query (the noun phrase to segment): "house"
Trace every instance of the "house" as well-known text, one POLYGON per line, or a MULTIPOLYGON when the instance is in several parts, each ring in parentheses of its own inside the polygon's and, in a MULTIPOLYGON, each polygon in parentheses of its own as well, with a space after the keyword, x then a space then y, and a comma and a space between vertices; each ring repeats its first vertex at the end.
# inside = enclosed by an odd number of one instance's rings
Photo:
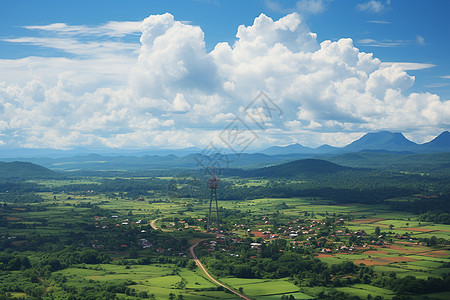
POLYGON ((252 243, 250 244, 252 249, 254 249, 259 250, 261 245, 261 243, 252 243))
POLYGON ((254 237, 260 238, 267 239, 270 237, 270 234, 264 232, 256 231, 251 231, 251 233, 252 233, 254 237))

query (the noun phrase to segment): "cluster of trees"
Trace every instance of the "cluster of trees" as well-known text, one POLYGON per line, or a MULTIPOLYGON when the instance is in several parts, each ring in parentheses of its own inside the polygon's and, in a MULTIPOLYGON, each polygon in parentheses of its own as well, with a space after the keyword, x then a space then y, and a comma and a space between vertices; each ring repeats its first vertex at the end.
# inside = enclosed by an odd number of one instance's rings
POLYGON ((52 188, 52 191, 59 192, 63 191, 73 193, 85 192, 92 189, 95 193, 133 193, 143 195, 147 195, 149 191, 154 190, 161 191, 166 190, 168 185, 168 181, 163 179, 154 178, 138 179, 134 178, 130 179, 117 178, 115 179, 102 179, 97 182, 94 182, 90 184, 70 184, 52 188))
MULTIPOLYGON (((64 250, 47 253, 43 252, 26 252, 23 254, 16 252, 12 253, 0 252, 0 293, 15 292, 23 292, 32 297, 41 297, 46 289, 45 283, 51 282, 56 280, 51 276, 56 276, 53 272, 63 269, 75 264, 90 264, 107 263, 111 261, 109 254, 92 249, 87 248, 67 247, 64 250), (28 256, 32 257, 33 263, 31 263, 28 256)), ((100 298, 91 297, 90 299, 114 299, 106 297, 100 298)), ((87 299, 82 297, 82 290, 79 290, 81 296, 75 299, 87 299)), ((64 283, 66 279, 60 279, 57 283, 64 283)), ((75 290, 75 295, 77 294, 78 286, 75 290)), ((85 290, 90 290, 90 287, 85 290)), ((103 288, 102 291, 107 291, 103 288)))
POLYGON ((419 241, 420 243, 424 243, 425 244, 429 247, 440 247, 450 245, 450 240, 447 240, 443 238, 438 238, 435 236, 430 237, 432 238, 420 238, 419 241))
POLYGON ((3 252, 0 252, 0 270, 11 271, 21 270, 22 268, 26 269, 31 267, 30 261, 29 261, 28 257, 27 257, 23 255, 15 255, 3 252))
POLYGON ((43 265, 50 265, 52 270, 53 271, 67 267, 74 264, 91 264, 108 263, 111 259, 110 255, 105 252, 90 248, 82 248, 71 246, 50 255, 40 263, 43 265))
POLYGON ((308 183, 290 182, 273 182, 266 186, 238 186, 224 185, 220 190, 219 197, 224 200, 243 200, 267 197, 268 198, 312 197, 321 197, 335 201, 337 203, 347 203, 351 202, 366 203, 378 203, 382 202, 386 199, 407 196, 419 192, 415 189, 393 186, 374 186, 361 189, 351 185, 342 187, 331 185, 326 185, 312 182, 308 183))
POLYGON ((20 254, 13 254, 4 252, 0 252, 0 295, 9 292, 24 292, 33 297, 38 297, 43 293, 44 289, 39 279, 38 274, 33 268, 27 256, 20 254))
POLYGON ((440 222, 447 222, 447 216, 444 214, 441 216, 442 213, 450 213, 450 193, 441 193, 443 194, 433 195, 429 197, 421 198, 416 198, 412 200, 406 201, 395 201, 391 202, 391 206, 393 210, 407 211, 418 214, 425 214, 420 217, 432 219, 440 222))
POLYGON ((47 192, 51 190, 47 187, 33 182, 24 181, 12 180, 2 180, 4 181, 0 181, 0 193, 26 194, 28 193, 47 192))
POLYGON ((0 202, 9 203, 38 203, 43 201, 43 199, 40 195, 32 193, 27 193, 23 194, 17 193, 0 193, 0 202))
POLYGON ((419 279, 413 276, 408 275, 402 278, 397 278, 396 273, 392 272, 387 276, 382 276, 374 279, 372 282, 373 285, 384 288, 387 288, 395 292, 399 295, 416 294, 423 294, 434 293, 439 292, 450 291, 450 274, 443 274, 443 278, 430 277, 426 279, 419 279))
POLYGON ((427 211, 427 212, 420 215, 419 214, 418 220, 422 222, 430 222, 449 225, 450 223, 450 213, 435 211, 427 211))
MULTIPOLYGON (((45 291, 45 287, 42 283, 35 271, 32 269, 22 269, 21 272, 0 271, 0 299, 2 299, 1 296, 11 292, 21 292, 25 293, 29 296, 39 299, 45 291)), ((10 297, 5 299, 11 299, 10 297)))

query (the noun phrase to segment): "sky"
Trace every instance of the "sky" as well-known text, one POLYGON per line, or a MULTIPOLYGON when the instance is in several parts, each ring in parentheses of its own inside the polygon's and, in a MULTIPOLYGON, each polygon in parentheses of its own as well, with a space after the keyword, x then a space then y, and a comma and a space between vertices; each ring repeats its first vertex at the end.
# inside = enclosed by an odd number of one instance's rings
POLYGON ((140 1, 98 0, 58 1, 2 0, 0 14, 0 149, 31 148, 70 149, 75 148, 98 149, 176 149, 190 147, 206 149, 225 147, 237 152, 277 145, 300 144, 314 148, 323 144, 343 146, 369 132, 385 130, 402 133, 414 142, 423 143, 450 128, 450 19, 450 0, 302 0, 296 1, 256 0, 240 1, 196 0, 140 1))

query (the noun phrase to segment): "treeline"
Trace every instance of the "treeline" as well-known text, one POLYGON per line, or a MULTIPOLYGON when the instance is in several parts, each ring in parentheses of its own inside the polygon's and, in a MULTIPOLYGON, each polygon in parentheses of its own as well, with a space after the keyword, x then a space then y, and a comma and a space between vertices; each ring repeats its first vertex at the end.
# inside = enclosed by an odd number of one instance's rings
MULTIPOLYGON (((363 203, 380 203, 387 199, 410 196, 419 194, 432 195, 439 195, 437 199, 423 199, 412 204, 407 209, 416 213, 423 213, 431 209, 437 209, 449 212, 450 208, 448 179, 415 174, 406 174, 394 172, 375 170, 347 170, 332 174, 304 176, 297 177, 293 179, 272 179, 266 185, 256 186, 238 186, 222 181, 218 196, 224 200, 243 200, 264 197, 322 197, 340 203, 356 202, 363 203)), ((408 203, 397 203, 403 210, 408 203)))
POLYGON ((168 181, 166 180, 154 178, 142 179, 126 179, 118 178, 116 179, 103 179, 96 183, 94 182, 91 184, 70 184, 52 188, 52 192, 68 192, 73 193, 80 192, 93 191, 99 193, 113 193, 115 192, 128 193, 132 192, 144 195, 148 194, 148 190, 166 190, 168 186, 168 181))
POLYGON ((47 192, 51 190, 43 185, 36 184, 38 183, 19 181, 0 181, 0 193, 28 193, 43 192, 47 192))
POLYGON ((420 215, 419 214, 418 220, 422 222, 430 222, 450 225, 450 213, 441 212, 437 211, 429 211, 425 213, 420 215))
POLYGON ((293 183, 275 182, 265 186, 253 186, 249 187, 243 186, 225 186, 219 190, 219 197, 223 200, 245 200, 265 197, 272 198, 307 197, 321 197, 332 200, 338 203, 347 203, 351 202, 366 203, 378 203, 390 198, 408 196, 418 191, 414 189, 392 186, 384 186, 367 188, 363 189, 353 188, 351 186, 345 187, 334 187, 331 185, 324 185, 309 183, 293 183))
POLYGON ((43 198, 39 195, 32 193, 19 194, 13 193, 6 193, 4 194, 0 194, 0 202, 15 203, 19 204, 20 203, 38 203, 43 201, 43 198))
POLYGON ((108 253, 100 251, 90 248, 81 248, 73 246, 70 246, 58 252, 54 252, 47 256, 40 262, 40 266, 45 269, 45 268, 49 268, 50 271, 54 271, 66 268, 71 265, 78 264, 92 264, 107 263, 111 261, 111 257, 108 253))
MULTIPOLYGON (((310 172, 306 175, 294 170, 292 172, 297 172, 295 176, 288 177, 289 173, 277 178, 270 176, 270 180, 268 184, 264 186, 234 186, 221 183, 221 194, 224 200, 233 199, 249 199, 257 197, 282 197, 311 196, 324 197, 339 202, 347 202, 378 203, 386 199, 399 197, 410 196, 417 194, 427 194, 434 193, 444 195, 450 195, 450 189, 448 183, 448 177, 404 173, 381 170, 357 169, 347 169, 339 171, 316 173, 310 172)), ((226 175, 233 176, 243 176, 243 173, 238 170, 229 170, 226 175)))
POLYGON ((449 224, 450 202, 450 194, 443 194, 439 195, 434 195, 433 197, 423 198, 417 198, 413 200, 405 201, 398 201, 390 202, 391 208, 395 210, 408 211, 413 213, 420 214, 421 221, 427 221, 445 224, 449 224))
POLYGON ((37 203, 43 201, 42 197, 35 193, 44 192, 48 192, 49 188, 38 184, 29 182, 13 181, 0 181, 0 202, 17 203, 37 203))
POLYGON ((389 289, 401 296, 396 299, 410 299, 408 294, 412 294, 416 295, 450 291, 450 274, 443 274, 442 278, 430 277, 426 279, 419 279, 413 276, 408 275, 402 278, 396 278, 396 273, 393 272, 386 276, 375 279, 372 283, 376 286, 389 289))

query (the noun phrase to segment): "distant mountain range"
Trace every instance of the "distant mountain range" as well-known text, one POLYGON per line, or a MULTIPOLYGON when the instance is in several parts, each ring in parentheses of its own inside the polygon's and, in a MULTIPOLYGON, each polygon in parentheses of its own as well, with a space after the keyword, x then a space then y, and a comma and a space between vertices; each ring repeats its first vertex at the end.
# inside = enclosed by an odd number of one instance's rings
MULTIPOLYGON (((437 153, 450 153, 450 133, 445 131, 431 141, 423 144, 417 144, 409 140, 402 133, 383 132, 368 133, 359 139, 344 147, 339 148, 326 145, 315 148, 306 147, 299 144, 284 146, 274 146, 255 153, 247 153, 219 155, 213 154, 209 157, 201 153, 200 148, 190 148, 175 150, 103 150, 95 154, 82 152, 88 150, 76 149, 70 151, 46 149, 17 149, 17 151, 0 149, 0 161, 22 161, 31 162, 53 170, 62 171, 76 171, 80 170, 95 171, 134 171, 156 169, 200 169, 211 166, 221 169, 236 168, 253 169, 280 164, 295 160, 309 158, 323 158, 336 163, 351 166, 365 166, 365 164, 375 167, 382 157, 391 160, 394 165, 398 155, 437 153), (375 155, 347 155, 352 153, 372 153, 375 155), (360 164, 362 157, 371 159, 360 164)), ((403 157, 401 161, 406 162, 403 157)), ((448 161, 445 156, 444 161, 448 161)))
POLYGON ((389 152, 428 153, 445 152, 450 152, 450 133, 445 131, 431 141, 423 144, 417 144, 409 140, 401 133, 395 133, 387 131, 382 131, 380 132, 368 133, 359 139, 342 148, 333 147, 328 145, 324 145, 317 148, 311 148, 303 146, 299 144, 294 144, 282 147, 278 146, 271 147, 259 152, 261 153, 270 155, 289 154, 297 153, 306 154, 344 153, 358 152, 362 151, 389 152))
POLYGON ((339 150, 339 148, 333 147, 329 145, 323 145, 317 148, 312 148, 304 146, 300 144, 296 143, 297 144, 293 144, 286 146, 273 146, 259 152, 261 153, 269 155, 292 154, 312 154, 310 153, 319 154, 335 152, 339 150))
POLYGON ((43 157, 60 158, 80 156, 85 156, 94 153, 105 157, 112 156, 149 156, 156 155, 165 156, 169 155, 184 156, 190 154, 200 153, 202 149, 195 147, 187 147, 189 148, 177 149, 111 149, 107 148, 99 149, 76 148, 67 150, 53 149, 24 148, 4 149, 0 148, 0 158, 30 158, 43 157))

